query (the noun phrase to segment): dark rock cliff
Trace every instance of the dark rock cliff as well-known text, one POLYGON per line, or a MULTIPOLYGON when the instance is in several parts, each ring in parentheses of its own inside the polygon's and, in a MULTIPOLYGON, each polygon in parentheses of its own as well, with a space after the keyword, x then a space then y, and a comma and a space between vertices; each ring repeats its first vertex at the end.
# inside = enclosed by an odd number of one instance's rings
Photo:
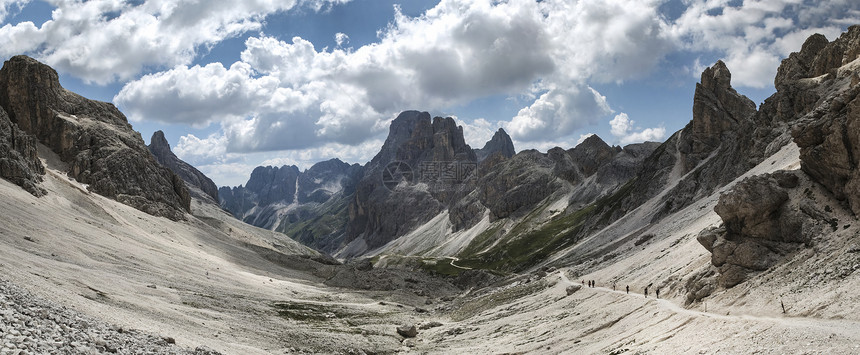
POLYGON ((837 219, 832 216, 830 205, 822 210, 809 196, 816 186, 824 187, 836 200, 843 201, 848 209, 856 215, 860 208, 860 173, 857 162, 860 157, 860 127, 857 122, 860 118, 860 76, 860 65, 855 61, 860 53, 860 26, 852 26, 846 33, 831 43, 818 33, 808 38, 799 52, 792 54, 782 62, 775 80, 777 92, 766 100, 756 116, 758 122, 784 128, 793 138, 800 150, 802 172, 781 172, 751 177, 739 183, 729 192, 722 195, 715 209, 725 223, 723 229, 703 230, 698 239, 712 254, 712 264, 719 270, 718 283, 724 287, 731 287, 745 280, 750 273, 765 270, 792 250, 809 243, 814 237, 827 234, 829 228, 837 229, 837 219), (804 194, 797 193, 798 182, 810 181, 804 194))
POLYGON ((190 197, 187 189, 179 177, 157 163, 148 150, 139 134, 133 130, 123 114, 116 109, 112 104, 89 100, 66 90, 60 86, 57 74, 53 69, 27 56, 16 56, 5 62, 0 72, 0 105, 8 114, 10 119, 22 130, 34 136, 70 165, 69 175, 81 183, 88 184, 90 190, 154 215, 177 219, 183 219, 190 206, 190 197))
POLYGON ((197 194, 199 198, 211 198, 211 201, 216 203, 219 201, 218 196, 218 189, 214 182, 194 167, 178 158, 172 151, 162 131, 155 131, 151 139, 148 148, 155 158, 161 165, 166 167, 179 176, 189 187, 191 194, 197 194), (203 196, 195 191, 195 188, 200 190, 203 196))
POLYGON ((404 111, 391 124, 389 134, 381 150, 365 168, 364 178, 359 182, 349 207, 349 223, 347 227, 347 244, 359 240, 358 246, 346 254, 356 255, 381 246, 429 220, 462 196, 461 189, 467 189, 477 167, 477 158, 473 149, 466 144, 461 126, 457 126, 453 119, 438 117, 431 119, 428 112, 404 111))
POLYGON ((516 154, 513 143, 509 135, 501 128, 498 129, 490 140, 485 144, 483 148, 474 150, 479 163, 491 155, 497 153, 506 158, 510 158, 516 154))

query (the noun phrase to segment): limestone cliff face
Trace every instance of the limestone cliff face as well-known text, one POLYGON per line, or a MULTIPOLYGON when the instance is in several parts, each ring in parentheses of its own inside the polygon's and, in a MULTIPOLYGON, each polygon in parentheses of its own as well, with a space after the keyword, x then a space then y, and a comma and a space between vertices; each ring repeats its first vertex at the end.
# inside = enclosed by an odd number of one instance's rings
POLYGON ((846 201, 855 215, 860 213, 860 148, 860 92, 860 65, 856 60, 860 51, 860 26, 853 26, 835 42, 823 44, 827 40, 817 36, 810 37, 804 45, 804 50, 794 54, 783 62, 781 72, 787 73, 778 80, 779 85, 803 100, 792 107, 792 111, 804 117, 794 128, 792 135, 801 150, 802 170, 833 193, 837 199, 846 201), (808 64, 807 70, 801 70, 808 64), (809 93, 804 95, 801 91, 809 93))
POLYGON ((0 106, 8 113, 10 121, 58 154, 60 158, 70 166, 69 175, 81 183, 88 184, 90 190, 154 215, 177 219, 183 219, 190 206, 190 196, 182 180, 168 169, 158 164, 152 156, 138 133, 134 131, 124 116, 112 104, 89 100, 66 90, 60 86, 57 74, 53 69, 27 56, 16 56, 5 62, 0 72, 0 106))
POLYGON ((272 216, 266 213, 261 213, 267 206, 278 205, 285 206, 296 202, 296 195, 297 179, 300 172, 297 166, 285 166, 281 167, 263 166, 254 169, 246 185, 233 188, 223 187, 219 190, 221 206, 238 218, 256 226, 271 225, 275 221, 269 221, 272 216))
POLYGON ((35 138, 19 129, 9 118, 5 111, 0 107, 0 177, 10 181, 20 186, 35 196, 40 197, 46 193, 44 189, 39 186, 44 172, 44 167, 38 157, 35 138))
MULTIPOLYGON (((715 209, 725 223, 724 229, 702 231, 698 239, 712 254, 712 263, 719 271, 718 281, 722 287, 731 287, 745 280, 750 273, 765 270, 790 251, 808 244, 815 237, 829 234, 829 228, 837 228, 837 219, 832 216, 833 207, 821 208, 814 198, 807 196, 819 186, 829 191, 832 197, 845 203, 855 215, 860 211, 860 175, 857 162, 860 145, 860 85, 860 61, 856 60, 860 51, 860 27, 854 26, 833 42, 828 42, 822 35, 812 35, 804 44, 800 52, 792 54, 782 62, 775 80, 777 92, 765 101, 756 116, 756 123, 782 129, 791 136, 799 147, 802 172, 781 172, 747 178, 721 197, 715 209), (798 181, 809 186, 802 195, 797 191, 798 181)), ((751 139, 760 139, 762 135, 753 135, 751 139)))
POLYGON ((363 168, 357 164, 350 165, 338 159, 330 159, 316 164, 304 171, 300 171, 297 166, 268 167, 257 167, 252 173, 246 185, 234 187, 220 187, 219 192, 220 204, 237 218, 255 226, 282 232, 306 245, 327 253, 333 253, 342 246, 347 221, 346 206, 355 189, 357 181, 363 177, 363 168))
POLYGON ((479 162, 484 160, 491 155, 495 154, 499 154, 505 158, 509 158, 515 155, 516 153, 513 143, 510 137, 503 128, 499 128, 490 140, 480 149, 475 150, 476 155, 479 162))
POLYGON ((724 227, 703 230, 697 237, 698 241, 712 253, 712 264, 720 271, 717 280, 721 287, 732 287, 745 280, 750 273, 766 270, 787 254, 809 243, 816 236, 826 232, 824 228, 829 228, 826 212, 819 208, 806 197, 799 187, 801 183, 806 184, 808 177, 800 172, 777 171, 779 172, 750 177, 738 183, 730 193, 722 195, 714 211, 724 220, 724 227))
POLYGON ((711 67, 705 69, 701 76, 701 82, 696 85, 693 107, 693 119, 684 130, 678 141, 678 150, 681 154, 684 173, 691 171, 696 167, 724 142, 737 140, 738 129, 750 122, 756 111, 756 106, 751 100, 737 93, 731 86, 731 74, 726 66, 721 60, 711 67))
POLYGON ((381 150, 366 166, 364 177, 358 184, 354 195, 349 205, 349 220, 346 243, 354 243, 345 256, 353 256, 381 246, 429 220, 461 197, 464 190, 471 190, 470 181, 474 178, 473 173, 477 166, 477 157, 473 149, 466 144, 461 126, 457 126, 453 119, 438 117, 431 119, 428 112, 404 111, 391 124, 389 134, 381 150))
POLYGON ((163 166, 168 168, 182 179, 186 184, 189 189, 191 194, 199 198, 208 199, 215 203, 219 202, 218 195, 218 189, 214 182, 201 172, 189 164, 178 158, 172 151, 162 131, 156 131, 151 138, 148 148, 158 162, 163 166))

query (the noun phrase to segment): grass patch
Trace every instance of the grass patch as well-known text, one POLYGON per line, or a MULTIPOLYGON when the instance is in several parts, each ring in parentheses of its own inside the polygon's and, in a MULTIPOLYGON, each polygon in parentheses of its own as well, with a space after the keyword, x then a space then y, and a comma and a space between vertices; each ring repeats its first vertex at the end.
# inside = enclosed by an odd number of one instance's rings
POLYGON ((553 253, 572 245, 577 241, 584 228, 607 225, 618 211, 622 209, 622 201, 633 191, 635 180, 631 180, 617 190, 611 195, 600 199, 594 203, 574 212, 557 216, 535 229, 528 230, 535 225, 534 219, 546 209, 547 204, 535 209, 503 237, 501 241, 486 252, 479 252, 488 246, 492 236, 497 233, 497 229, 487 231, 478 236, 460 255, 457 265, 477 269, 489 270, 502 273, 521 271, 531 267, 544 260, 553 253), (589 220, 597 222, 586 224, 589 220))
POLYGON ((495 238, 494 238, 501 228, 502 228, 503 224, 499 223, 497 225, 486 230, 473 239, 467 247, 460 253, 461 257, 469 258, 477 255, 481 251, 485 249, 491 245, 495 238))
POLYGON ((462 259, 458 262, 460 266, 504 272, 523 270, 543 260, 552 253, 572 243, 572 238, 585 219, 594 208, 594 206, 588 206, 576 212, 554 218, 539 228, 517 236, 512 232, 512 237, 508 242, 498 244, 488 251, 476 257, 462 259))
POLYGON ((440 275, 447 276, 456 276, 465 271, 464 269, 461 269, 451 265, 451 259, 440 259, 428 260, 424 259, 426 260, 422 260, 422 268, 427 271, 433 273, 440 275))

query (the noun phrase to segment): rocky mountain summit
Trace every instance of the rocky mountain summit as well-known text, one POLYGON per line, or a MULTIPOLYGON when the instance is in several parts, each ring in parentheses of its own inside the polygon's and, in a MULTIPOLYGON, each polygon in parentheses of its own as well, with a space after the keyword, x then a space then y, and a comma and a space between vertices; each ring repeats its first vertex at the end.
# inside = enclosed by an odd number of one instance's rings
MULTIPOLYGON (((151 214, 176 219, 183 219, 190 206, 190 196, 185 185, 179 177, 157 163, 147 149, 139 134, 133 130, 123 114, 111 104, 89 100, 66 90, 60 86, 57 73, 53 69, 27 56, 16 56, 5 62, 0 72, 0 105, 7 114, 10 121, 56 153, 69 166, 68 175, 86 186, 89 190, 129 205, 151 214)), ((24 155, 32 157, 33 149, 27 148, 24 155)), ((22 141, 21 149, 28 145, 22 141)))
POLYGON ((497 153, 501 154, 504 158, 510 158, 516 154, 513 143, 510 137, 503 128, 499 128, 494 134, 492 138, 480 149, 476 149, 475 152, 477 158, 479 162, 484 160, 491 155, 497 153))
POLYGON ((362 167, 356 164, 350 165, 337 159, 317 163, 302 173, 297 166, 268 167, 255 167, 246 185, 234 187, 221 187, 219 191, 220 205, 239 219, 256 226, 289 234, 305 244, 324 251, 331 252, 337 249, 344 236, 347 197, 353 194, 357 182, 362 176, 362 167))
POLYGON ((186 184, 191 194, 195 197, 206 199, 211 199, 211 201, 217 203, 218 199, 218 188, 213 181, 191 165, 178 158, 171 150, 169 144, 164 136, 163 132, 159 130, 153 133, 148 148, 158 163, 169 169, 180 177, 186 184))

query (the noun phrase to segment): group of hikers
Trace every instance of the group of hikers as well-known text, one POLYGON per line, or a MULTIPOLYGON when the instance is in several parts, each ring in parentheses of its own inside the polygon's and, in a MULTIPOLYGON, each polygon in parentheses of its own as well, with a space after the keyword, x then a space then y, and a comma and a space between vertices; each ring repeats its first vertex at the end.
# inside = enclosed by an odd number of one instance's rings
MULTIPOLYGON (((587 287, 592 288, 596 287, 596 283, 594 280, 590 280, 588 281, 587 282, 587 287)), ((647 298, 649 289, 654 284, 648 284, 644 289, 644 297, 647 298)), ((655 288, 655 294, 657 299, 659 299, 660 292, 660 288, 655 288)), ((617 290, 616 289, 616 284, 617 283, 613 282, 612 287, 613 291, 617 290)), ((629 294, 630 289, 629 285, 626 285, 626 293, 629 294)), ((582 284, 586 286, 586 280, 582 280, 582 284)))

